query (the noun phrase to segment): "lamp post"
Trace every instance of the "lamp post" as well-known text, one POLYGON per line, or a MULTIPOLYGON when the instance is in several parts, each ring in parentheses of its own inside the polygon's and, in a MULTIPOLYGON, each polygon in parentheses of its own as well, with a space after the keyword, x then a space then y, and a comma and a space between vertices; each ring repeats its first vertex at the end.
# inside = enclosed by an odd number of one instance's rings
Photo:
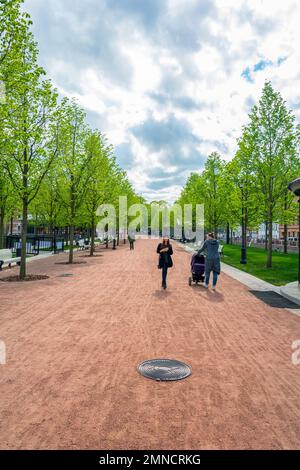
POLYGON ((295 194, 295 196, 299 197, 298 201, 299 205, 298 224, 299 224, 298 239, 299 258, 298 259, 298 285, 300 289, 300 178, 299 178, 293 181, 288 185, 288 189, 295 194))

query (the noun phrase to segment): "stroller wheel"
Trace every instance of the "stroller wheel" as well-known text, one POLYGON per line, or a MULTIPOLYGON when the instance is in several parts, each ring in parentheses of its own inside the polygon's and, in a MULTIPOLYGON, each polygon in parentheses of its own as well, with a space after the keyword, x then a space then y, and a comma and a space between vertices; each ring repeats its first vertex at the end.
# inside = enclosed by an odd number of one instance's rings
POLYGON ((189 286, 193 285, 192 284, 192 279, 193 278, 189 277, 189 281, 187 282, 189 282, 189 286))

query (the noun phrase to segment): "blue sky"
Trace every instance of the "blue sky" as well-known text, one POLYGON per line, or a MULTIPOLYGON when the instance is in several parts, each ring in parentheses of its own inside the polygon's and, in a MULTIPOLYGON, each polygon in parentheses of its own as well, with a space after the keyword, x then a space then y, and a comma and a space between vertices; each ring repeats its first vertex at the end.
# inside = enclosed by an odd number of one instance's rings
POLYGON ((247 1, 219 0, 59 0, 25 0, 25 9, 33 16, 34 32, 39 43, 40 60, 62 96, 75 96, 87 112, 89 123, 103 132, 114 146, 119 163, 125 168, 135 188, 149 200, 156 199, 175 200, 190 171, 201 171, 210 152, 217 150, 226 160, 233 157, 236 147, 236 141, 253 103, 258 100, 265 79, 270 79, 300 119, 300 36, 299 32, 300 6, 298 1, 251 0, 247 1))

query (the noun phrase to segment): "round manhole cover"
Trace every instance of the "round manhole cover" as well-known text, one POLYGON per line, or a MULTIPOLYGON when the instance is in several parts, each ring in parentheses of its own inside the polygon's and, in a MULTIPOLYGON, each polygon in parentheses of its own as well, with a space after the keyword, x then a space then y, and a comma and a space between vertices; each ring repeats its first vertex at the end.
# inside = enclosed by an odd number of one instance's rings
POLYGON ((58 276, 59 277, 63 278, 67 277, 71 277, 74 275, 70 273, 64 273, 58 276))
POLYGON ((192 371, 190 366, 187 365, 182 362, 176 360, 166 359, 154 359, 146 361, 139 365, 138 369, 139 373, 148 378, 158 381, 175 381, 184 379, 191 375, 192 371))

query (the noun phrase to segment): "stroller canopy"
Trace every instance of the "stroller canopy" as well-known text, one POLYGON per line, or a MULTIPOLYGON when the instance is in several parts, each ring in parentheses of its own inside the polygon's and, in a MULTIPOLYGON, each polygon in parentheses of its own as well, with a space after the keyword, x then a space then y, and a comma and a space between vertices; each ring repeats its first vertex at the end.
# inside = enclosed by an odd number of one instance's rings
POLYGON ((192 266, 196 264, 199 264, 204 265, 205 263, 205 257, 202 255, 198 255, 197 253, 192 256, 192 260, 191 262, 192 266))

